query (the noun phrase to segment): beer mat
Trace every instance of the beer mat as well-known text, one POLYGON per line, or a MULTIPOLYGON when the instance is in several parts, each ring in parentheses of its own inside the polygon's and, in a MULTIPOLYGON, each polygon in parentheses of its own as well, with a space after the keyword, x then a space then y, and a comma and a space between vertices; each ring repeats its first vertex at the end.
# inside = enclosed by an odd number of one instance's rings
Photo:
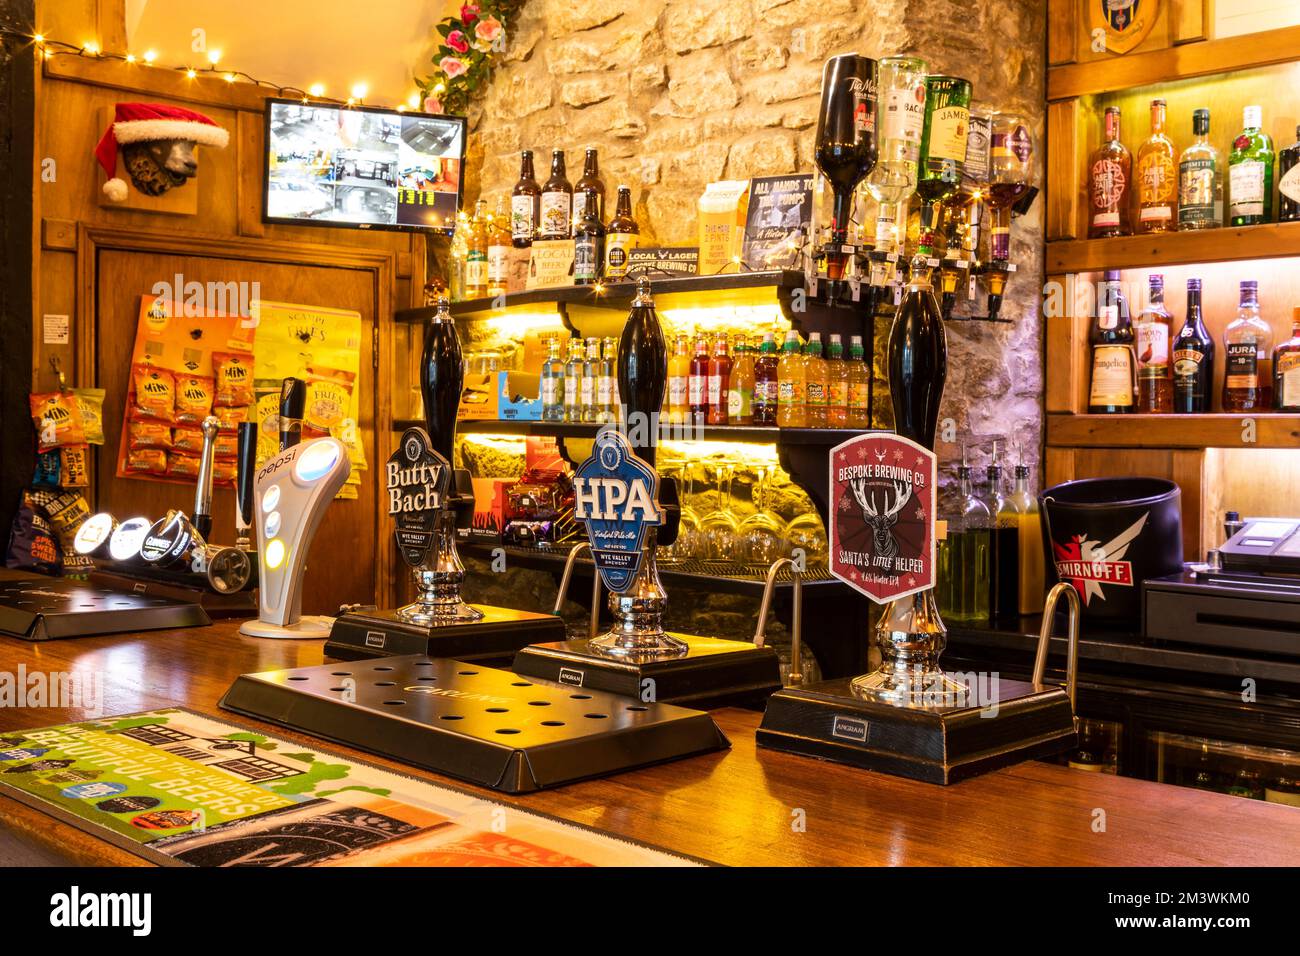
POLYGON ((157 864, 180 866, 435 866, 439 867, 694 866, 704 862, 548 815, 496 802, 458 789, 431 783, 179 707, 0 734, 0 792, 157 864))

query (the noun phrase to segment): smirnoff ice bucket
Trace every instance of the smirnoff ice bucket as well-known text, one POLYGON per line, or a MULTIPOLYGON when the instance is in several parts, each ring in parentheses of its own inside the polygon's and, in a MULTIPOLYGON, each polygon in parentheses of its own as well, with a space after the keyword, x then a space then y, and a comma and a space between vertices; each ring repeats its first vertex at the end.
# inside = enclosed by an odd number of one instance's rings
POLYGON ((1118 627, 1139 622, 1141 615, 1141 581, 1181 572, 1183 548, 1179 486, 1171 481, 1150 477, 1084 479, 1066 482, 1045 490, 1040 497, 1047 568, 1055 570, 1056 580, 1069 583, 1079 592, 1085 621, 1094 620, 1118 627))

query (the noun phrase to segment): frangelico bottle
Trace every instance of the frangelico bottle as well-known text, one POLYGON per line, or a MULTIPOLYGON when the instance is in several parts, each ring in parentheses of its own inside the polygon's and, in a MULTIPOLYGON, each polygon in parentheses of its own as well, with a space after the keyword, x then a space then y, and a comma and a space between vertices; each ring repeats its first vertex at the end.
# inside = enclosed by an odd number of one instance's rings
POLYGON ((653 467, 654 463, 654 435, 650 426, 654 415, 660 411, 667 379, 668 359, 667 344, 654 305, 649 277, 641 276, 637 282, 637 292, 619 341, 617 372, 620 399, 624 406, 628 432, 630 436, 646 435, 645 447, 633 442, 634 450, 653 467))
POLYGON ((920 256, 913 259, 907 288, 892 325, 888 342, 888 376, 896 429, 899 434, 929 448, 933 448, 940 403, 946 377, 947 354, 946 335, 939 306, 934 293, 929 270, 920 256))
POLYGON ((512 191, 511 206, 511 230, 512 244, 517 248, 529 247, 538 232, 540 220, 540 208, 541 188, 536 181, 533 164, 533 153, 529 150, 523 150, 521 156, 521 176, 512 191))
POLYGON ((583 174, 573 188, 571 211, 571 222, 575 227, 593 205, 595 209, 594 218, 603 225, 605 221, 605 185, 599 174, 597 152, 593 147, 585 150, 583 174))
POLYGON ((1175 413, 1202 413, 1211 411, 1215 344, 1203 322, 1200 278, 1187 279, 1187 308, 1184 324, 1172 341, 1171 348, 1173 379, 1173 405, 1175 413))
POLYGON ((464 370, 462 351, 454 320, 450 314, 448 300, 439 299, 435 312, 426 323, 421 364, 421 392, 424 409, 425 426, 431 440, 431 446, 449 462, 453 461, 457 411, 463 386, 464 370))
POLYGON ((539 238, 547 240, 566 239, 571 237, 571 218, 573 190, 567 178, 564 151, 556 149, 553 153, 550 177, 542 187, 540 203, 540 213, 539 238))
POLYGON ((638 245, 639 227, 632 215, 631 192, 629 186, 619 185, 617 191, 617 199, 615 215, 609 220, 605 236, 605 251, 604 274, 607 280, 619 280, 626 277, 629 265, 630 251, 638 245))
POLYGON ((1137 391, 1135 336, 1128 303, 1121 290, 1121 278, 1119 270, 1107 270, 1089 337, 1092 353, 1092 365, 1089 412, 1095 414, 1129 413, 1135 411, 1137 391))

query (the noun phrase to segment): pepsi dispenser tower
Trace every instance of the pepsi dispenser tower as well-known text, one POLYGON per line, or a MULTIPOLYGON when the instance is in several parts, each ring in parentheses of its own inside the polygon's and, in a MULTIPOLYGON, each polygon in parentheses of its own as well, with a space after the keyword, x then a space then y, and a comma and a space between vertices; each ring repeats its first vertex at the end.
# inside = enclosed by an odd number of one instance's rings
POLYGON ((514 670, 521 675, 650 700, 702 706, 726 703, 757 703, 781 686, 778 659, 773 649, 744 642, 666 632, 662 623, 668 600, 656 566, 656 546, 674 541, 679 517, 675 484, 660 478, 654 468, 657 422, 667 377, 667 347, 651 295, 649 279, 643 276, 620 340, 617 375, 626 417, 622 427, 608 426, 597 435, 591 456, 575 472, 575 517, 585 524, 596 570, 609 592, 608 606, 615 622, 609 630, 590 639, 538 644, 524 648, 515 658, 514 670))
POLYGON ((385 468, 389 513, 395 522, 395 540, 403 561, 412 569, 418 594, 414 602, 393 610, 351 608, 337 618, 325 648, 326 656, 344 660, 415 653, 466 660, 508 660, 511 654, 532 641, 564 638, 564 622, 553 616, 505 608, 466 604, 460 594, 466 572, 457 551, 456 530, 469 525, 475 505, 468 472, 452 468, 456 418, 464 377, 464 365, 458 333, 444 297, 426 326, 421 369, 421 387, 427 428, 407 428, 385 468))

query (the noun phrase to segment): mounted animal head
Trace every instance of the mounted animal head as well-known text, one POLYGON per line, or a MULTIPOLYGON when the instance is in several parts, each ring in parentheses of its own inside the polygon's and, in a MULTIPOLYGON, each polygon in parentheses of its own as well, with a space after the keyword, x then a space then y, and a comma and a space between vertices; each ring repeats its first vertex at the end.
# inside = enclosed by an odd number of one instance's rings
POLYGON ((115 110, 115 119, 96 147, 95 155, 108 178, 103 187, 104 192, 112 201, 123 202, 128 194, 126 182, 115 175, 119 150, 125 171, 139 191, 150 196, 158 196, 194 177, 197 172, 196 145, 224 148, 228 140, 228 132, 203 114, 180 107, 147 103, 117 103, 115 110))
POLYGON ((158 196, 175 187, 182 185, 197 173, 194 140, 176 139, 165 139, 125 144, 120 147, 124 167, 135 187, 146 195, 158 196))
POLYGON ((897 554, 898 544, 892 530, 902 509, 911 498, 912 486, 910 481, 893 481, 894 495, 890 504, 888 492, 884 494, 882 503, 877 503, 875 490, 868 491, 866 478, 854 478, 849 485, 862 511, 863 519, 872 528, 876 555, 880 557, 891 558, 897 554))

